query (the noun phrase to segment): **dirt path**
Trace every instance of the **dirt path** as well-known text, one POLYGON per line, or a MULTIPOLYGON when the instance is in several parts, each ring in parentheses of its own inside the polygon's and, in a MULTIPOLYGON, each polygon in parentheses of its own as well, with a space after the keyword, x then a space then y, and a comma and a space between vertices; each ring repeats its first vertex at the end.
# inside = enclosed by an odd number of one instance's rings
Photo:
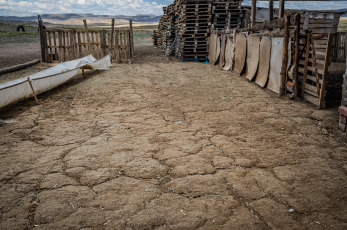
MULTIPOLYGON (((38 42, 32 42, 30 43, 10 43, 0 44, 0 69, 13 66, 14 65, 22 64, 36 59, 40 59, 41 58, 40 47, 40 43, 38 42)), ((1 75, 0 78, 1 80, 1 75)))
POLYGON ((318 111, 310 104, 283 99, 266 90, 262 90, 253 83, 207 64, 195 63, 166 62, 158 56, 162 52, 143 46, 138 52, 137 64, 119 65, 107 72, 89 72, 87 80, 79 76, 72 81, 48 93, 39 96, 40 105, 35 106, 33 98, 0 110, 0 119, 14 122, 0 126, 0 229, 231 229, 347 229, 347 170, 346 137, 337 130, 337 109, 318 111))

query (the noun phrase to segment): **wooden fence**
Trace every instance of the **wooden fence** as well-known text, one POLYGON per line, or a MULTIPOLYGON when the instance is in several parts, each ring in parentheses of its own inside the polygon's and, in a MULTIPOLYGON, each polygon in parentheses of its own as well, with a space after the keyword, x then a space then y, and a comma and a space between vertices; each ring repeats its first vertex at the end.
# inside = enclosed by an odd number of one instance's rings
POLYGON ((40 34, 41 36, 41 47, 42 61, 47 63, 58 62, 63 62, 81 58, 90 54, 92 54, 95 58, 100 59, 110 53, 112 57, 112 60, 118 63, 128 63, 128 61, 134 57, 134 47, 132 26, 132 22, 130 22, 130 28, 121 30, 91 30, 59 29, 42 29, 40 34))
POLYGON ((346 48, 347 50, 346 41, 347 37, 346 35, 347 33, 345 32, 337 32, 335 36, 333 45, 334 44, 332 52, 332 61, 335 62, 346 62, 346 48))

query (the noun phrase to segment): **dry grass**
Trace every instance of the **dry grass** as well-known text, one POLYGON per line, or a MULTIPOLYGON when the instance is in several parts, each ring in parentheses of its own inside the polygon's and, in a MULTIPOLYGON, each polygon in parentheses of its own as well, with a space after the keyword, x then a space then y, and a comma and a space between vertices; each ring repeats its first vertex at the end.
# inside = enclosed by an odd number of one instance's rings
POLYGON ((339 25, 338 29, 338 32, 347 32, 347 17, 342 17, 341 16, 339 25))

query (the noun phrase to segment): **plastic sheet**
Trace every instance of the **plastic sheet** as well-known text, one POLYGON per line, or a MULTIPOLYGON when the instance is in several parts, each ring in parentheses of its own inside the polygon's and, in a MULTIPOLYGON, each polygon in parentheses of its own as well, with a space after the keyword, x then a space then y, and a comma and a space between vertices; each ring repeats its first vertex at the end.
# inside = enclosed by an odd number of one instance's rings
POLYGON ((32 75, 2 84, 0 84, 0 108, 4 107, 16 101, 28 98, 34 95, 28 81, 31 81, 34 90, 36 94, 39 94, 45 92, 62 84, 69 80, 78 73, 79 68, 88 65, 93 69, 97 69, 106 70, 111 66, 110 57, 109 55, 98 61, 91 55, 82 58, 67 62, 62 63, 50 68, 32 75))

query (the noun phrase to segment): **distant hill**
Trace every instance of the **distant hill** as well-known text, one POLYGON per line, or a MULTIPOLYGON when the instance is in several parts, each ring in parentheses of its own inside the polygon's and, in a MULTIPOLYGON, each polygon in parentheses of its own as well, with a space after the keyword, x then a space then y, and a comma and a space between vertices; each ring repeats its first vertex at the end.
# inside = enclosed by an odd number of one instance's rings
MULTIPOLYGON (((82 19, 87 19, 88 23, 95 24, 109 23, 112 18, 116 18, 116 24, 121 24, 125 23, 130 20, 136 23, 156 23, 160 21, 161 16, 149 15, 126 16, 122 15, 118 16, 106 15, 80 14, 44 14, 40 16, 42 17, 43 22, 55 24, 70 24, 68 25, 81 24, 82 19)), ((22 17, 12 16, 0 16, 0 20, 5 21, 16 21, 33 22, 37 22, 37 17, 35 16, 22 17)))

